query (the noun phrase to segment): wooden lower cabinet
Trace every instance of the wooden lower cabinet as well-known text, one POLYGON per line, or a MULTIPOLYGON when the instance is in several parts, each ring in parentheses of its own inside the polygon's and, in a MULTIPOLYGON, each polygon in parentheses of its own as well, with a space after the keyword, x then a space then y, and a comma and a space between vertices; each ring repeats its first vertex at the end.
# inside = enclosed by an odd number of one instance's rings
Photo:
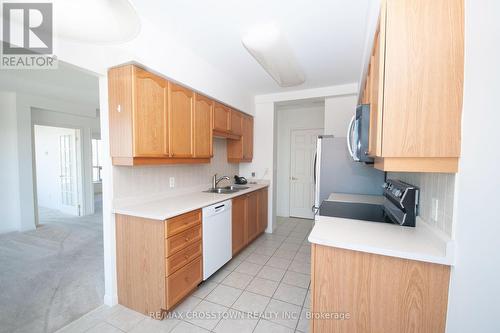
POLYGON ((442 265, 348 250, 312 244, 311 307, 312 315, 311 326, 312 332, 362 333, 366 332, 403 333, 438 333, 445 332, 450 267, 442 265))
POLYGON ((201 281, 203 274, 203 268, 202 259, 201 256, 196 259, 168 277, 166 279, 167 309, 171 309, 181 300, 193 290, 194 290, 201 281))
POLYGON ((234 256, 237 253, 252 241, 266 229, 268 216, 267 217, 268 209, 267 207, 268 189, 264 188, 232 199, 232 251, 234 256))
MULTIPOLYGON (((197 287, 203 278, 202 217, 202 210, 198 209, 163 221, 116 214, 116 241, 117 263, 118 303, 146 315, 152 315, 156 318, 160 318, 165 312, 170 310, 197 287)), ((232 243, 233 255, 241 250, 252 240, 262 233, 267 225, 267 187, 232 199, 232 243)))
POLYGON ((240 196, 232 199, 232 251, 233 255, 240 251, 247 243, 246 228, 246 208, 247 200, 246 196, 240 196))
POLYGON ((157 316, 171 309, 188 294, 195 289, 202 280, 203 276, 202 257, 201 210, 197 210, 163 221, 116 214, 116 224, 118 303, 144 314, 157 316))

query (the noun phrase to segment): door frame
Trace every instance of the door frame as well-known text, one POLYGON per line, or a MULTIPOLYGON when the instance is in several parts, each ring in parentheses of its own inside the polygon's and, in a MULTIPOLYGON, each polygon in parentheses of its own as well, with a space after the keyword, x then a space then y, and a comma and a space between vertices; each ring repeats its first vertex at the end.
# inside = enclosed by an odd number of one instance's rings
POLYGON ((80 207, 79 212, 79 216, 91 214, 94 210, 94 203, 93 205, 94 194, 92 190, 89 194, 85 186, 89 181, 92 182, 92 178, 89 178, 88 172, 86 172, 84 162, 84 148, 85 128, 76 126, 70 126, 65 123, 56 121, 42 121, 38 120, 36 121, 32 121, 31 127, 32 137, 32 153, 33 191, 35 214, 35 225, 38 226, 39 224, 37 188, 36 158, 35 141, 35 126, 45 126, 72 129, 76 130, 77 143, 76 144, 76 161, 77 181, 76 181, 78 190, 77 193, 78 200, 80 207), (87 212, 86 208, 89 203, 92 208, 92 212, 87 212))
MULTIPOLYGON (((292 179, 291 181, 292 173, 291 174, 292 166, 292 136, 294 131, 309 130, 317 130, 321 132, 322 135, 324 131, 324 128, 319 128, 315 127, 311 128, 307 127, 295 127, 290 129, 289 137, 290 139, 289 153, 290 158, 288 162, 288 174, 289 172, 288 183, 288 216, 290 217, 294 217, 294 216, 291 215, 291 210, 292 204, 291 206, 292 197, 291 192, 292 194, 291 188, 292 190, 292 179)), ((296 218, 303 218, 301 217, 295 217, 296 218)))

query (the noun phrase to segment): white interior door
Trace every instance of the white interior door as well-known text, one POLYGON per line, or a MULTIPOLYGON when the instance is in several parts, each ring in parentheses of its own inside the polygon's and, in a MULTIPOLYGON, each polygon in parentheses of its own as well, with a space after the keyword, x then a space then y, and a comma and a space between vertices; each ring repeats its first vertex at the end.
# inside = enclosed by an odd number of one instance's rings
POLYGON ((314 203, 314 170, 313 168, 316 149, 317 136, 323 134, 323 129, 302 129, 298 130, 292 130, 291 135, 290 176, 290 210, 289 215, 295 217, 314 219, 314 216, 311 209, 314 203))
POLYGON ((66 134, 60 135, 59 140, 60 164, 60 203, 61 211, 73 215, 80 215, 78 180, 77 140, 77 130, 73 130, 71 134, 66 134))

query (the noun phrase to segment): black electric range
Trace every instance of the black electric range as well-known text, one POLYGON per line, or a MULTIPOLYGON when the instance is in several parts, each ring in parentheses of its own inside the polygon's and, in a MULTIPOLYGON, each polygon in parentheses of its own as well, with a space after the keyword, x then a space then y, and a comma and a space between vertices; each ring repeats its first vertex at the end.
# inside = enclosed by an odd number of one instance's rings
POLYGON ((319 211, 319 215, 377 222, 393 223, 405 226, 414 227, 417 214, 419 189, 412 185, 396 180, 387 180, 384 184, 384 194, 385 199, 383 204, 373 204, 354 202, 328 201, 323 201, 320 206, 319 211))

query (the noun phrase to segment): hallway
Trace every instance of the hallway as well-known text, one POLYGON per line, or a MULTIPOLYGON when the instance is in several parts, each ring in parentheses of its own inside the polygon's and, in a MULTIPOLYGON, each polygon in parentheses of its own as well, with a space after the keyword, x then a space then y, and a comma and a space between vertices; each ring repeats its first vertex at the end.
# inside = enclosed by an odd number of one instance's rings
POLYGON ((102 205, 99 198, 96 202, 96 215, 77 217, 66 215, 54 210, 40 208, 40 224, 36 230, 25 232, 16 232, 0 235, 0 311, 1 333, 22 332, 53 332, 101 305, 103 301, 104 287, 102 221, 102 205))

